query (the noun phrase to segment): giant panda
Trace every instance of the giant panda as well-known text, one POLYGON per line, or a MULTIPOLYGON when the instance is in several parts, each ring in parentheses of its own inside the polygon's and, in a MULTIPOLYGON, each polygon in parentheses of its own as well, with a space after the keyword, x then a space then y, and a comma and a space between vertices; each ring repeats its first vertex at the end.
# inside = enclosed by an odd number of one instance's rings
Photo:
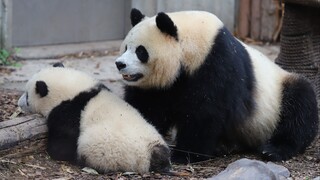
POLYGON ((236 39, 216 16, 210 13, 201 11, 187 11, 167 13, 161 12, 153 17, 147 17, 135 8, 131 10, 131 21, 133 28, 129 31, 120 48, 120 55, 115 61, 116 66, 121 74, 126 85, 124 99, 130 104, 139 110, 146 119, 157 128, 160 133, 164 136, 170 132, 174 132, 175 144, 172 155, 172 162, 183 163, 196 162, 232 152, 247 151, 260 154, 263 159, 274 161, 286 160, 304 151, 316 136, 318 129, 318 114, 316 96, 310 83, 303 77, 283 70, 261 53, 236 39))
POLYGON ((54 67, 50 67, 42 70, 34 75, 26 84, 26 90, 17 103, 23 110, 42 114, 47 118, 48 136, 47 151, 52 159, 57 160, 68 161, 79 165, 93 168, 102 173, 120 171, 126 171, 144 173, 151 171, 160 172, 169 172, 171 164, 170 159, 170 151, 162 137, 153 126, 146 122, 138 112, 119 97, 110 92, 109 89, 85 73, 70 68, 54 67))

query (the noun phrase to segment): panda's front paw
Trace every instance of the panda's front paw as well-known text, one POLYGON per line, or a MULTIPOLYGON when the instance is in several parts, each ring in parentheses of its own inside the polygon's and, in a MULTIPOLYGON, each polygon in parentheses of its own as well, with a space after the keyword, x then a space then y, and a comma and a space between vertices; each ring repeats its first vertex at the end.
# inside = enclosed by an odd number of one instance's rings
POLYGON ((282 152, 281 149, 278 149, 281 147, 277 147, 272 144, 269 143, 264 145, 259 148, 260 152, 261 155, 264 160, 273 161, 279 161, 288 159, 288 157, 283 156, 281 152, 282 152))

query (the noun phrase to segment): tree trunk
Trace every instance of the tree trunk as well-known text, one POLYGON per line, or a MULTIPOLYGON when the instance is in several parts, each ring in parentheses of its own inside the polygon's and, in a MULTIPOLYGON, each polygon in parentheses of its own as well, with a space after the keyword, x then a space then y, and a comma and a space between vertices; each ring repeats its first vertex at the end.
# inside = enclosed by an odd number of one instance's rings
POLYGON ((249 35, 250 17, 250 0, 240 0, 239 9, 239 17, 238 32, 238 36, 242 39, 244 39, 248 37, 249 35))
MULTIPOLYGON (((314 1, 314 3, 318 2, 318 6, 308 6, 297 4, 286 3, 282 30, 280 40, 280 53, 277 59, 276 58, 276 63, 283 67, 285 69, 289 71, 294 72, 305 75, 313 84, 317 94, 318 104, 318 108, 320 103, 320 70, 320 25, 319 21, 320 15, 320 1, 314 1)), ((306 0, 305 2, 311 3, 311 0, 306 0)))
POLYGON ((21 117, 6 121, 0 122, 0 150, 6 149, 11 147, 22 141, 41 135, 47 132, 47 128, 46 123, 44 118, 39 116, 40 115, 28 115, 30 116, 21 117))
POLYGON ((259 40, 260 38, 260 34, 261 28, 260 30, 261 22, 261 12, 260 14, 261 8, 261 1, 259 0, 254 0, 252 1, 251 2, 251 23, 250 32, 251 38, 255 40, 259 40))

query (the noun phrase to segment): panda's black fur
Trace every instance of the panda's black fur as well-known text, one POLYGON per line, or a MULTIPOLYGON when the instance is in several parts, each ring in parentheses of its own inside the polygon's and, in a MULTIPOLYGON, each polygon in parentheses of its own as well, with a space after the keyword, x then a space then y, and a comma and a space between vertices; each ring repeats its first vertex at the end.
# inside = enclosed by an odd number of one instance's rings
POLYGON ((77 149, 77 145, 80 129, 81 111, 83 111, 87 103, 99 93, 101 89, 105 89, 109 90, 108 88, 101 84, 88 91, 82 92, 71 100, 67 100, 62 102, 51 111, 47 119, 48 134, 48 138, 47 151, 52 158, 56 160, 68 161, 77 164, 75 163, 86 164, 82 158, 78 163, 77 149))
MULTIPOLYGON (((188 74, 182 65, 180 71, 172 85, 164 88, 158 87, 143 87, 127 85, 125 89, 125 100, 139 110, 147 120, 152 123, 164 136, 174 125, 177 129, 176 146, 173 150, 173 161, 185 163, 209 159, 217 155, 224 154, 234 150, 252 150, 261 154, 264 159, 277 161, 288 159, 297 154, 303 152, 316 136, 318 129, 318 118, 317 103, 313 89, 310 83, 302 77, 285 79, 282 83, 280 119, 270 139, 256 147, 251 146, 238 134, 241 123, 249 122, 248 118, 255 112, 256 105, 254 91, 256 83, 252 61, 246 49, 226 28, 222 27, 213 41, 213 45, 202 64, 192 75, 188 74)), ((179 32, 176 36, 171 27, 166 30, 160 29, 163 33, 172 34, 175 39, 179 40, 179 32)), ((166 28, 166 24, 161 27, 166 28)))
MULTIPOLYGON (((231 37, 229 33, 225 28, 218 35, 216 42, 207 58, 204 65, 191 77, 187 76, 182 68, 179 77, 173 86, 168 89, 159 89, 157 88, 144 90, 136 87, 128 86, 125 87, 125 99, 131 104, 139 108, 146 117, 152 116, 152 118, 148 118, 160 131, 163 134, 167 132, 169 126, 173 125, 181 119, 187 118, 186 122, 190 119, 189 125, 184 128, 191 128, 186 134, 194 130, 196 123, 202 123, 197 126, 206 127, 211 123, 220 123, 220 121, 214 122, 211 119, 222 119, 226 121, 231 118, 223 117, 220 112, 224 112, 226 107, 233 107, 237 104, 234 100, 245 102, 244 106, 236 107, 227 111, 234 111, 230 116, 237 114, 233 119, 240 122, 244 120, 252 111, 254 104, 252 97, 252 91, 254 83, 254 79, 252 71, 252 67, 247 53, 244 49, 236 55, 232 55, 228 49, 230 49, 229 44, 225 43, 225 38, 231 37), (211 58, 216 58, 215 56, 219 57, 217 61, 210 61, 211 58), (202 106, 209 107, 213 110, 202 109, 202 106), (234 80, 244 82, 240 84, 236 84, 234 80), (187 117, 179 117, 180 112, 187 117), (208 79, 216 83, 208 83, 208 79), (224 74, 228 74, 228 76, 220 76, 224 74), (227 93, 229 98, 225 99, 227 93), (209 119, 202 119, 207 116, 209 119), (221 104, 214 102, 224 102, 221 104), (242 59, 240 62, 238 59, 242 59)), ((231 38, 232 42, 241 48, 240 43, 231 38)), ((191 137, 184 140, 192 142, 191 137)), ((206 148, 209 152, 211 148, 206 148)), ((179 122, 177 125, 180 130, 179 122)), ((207 144, 213 148, 214 146, 207 144)), ((205 139, 209 138, 207 135, 205 139)))

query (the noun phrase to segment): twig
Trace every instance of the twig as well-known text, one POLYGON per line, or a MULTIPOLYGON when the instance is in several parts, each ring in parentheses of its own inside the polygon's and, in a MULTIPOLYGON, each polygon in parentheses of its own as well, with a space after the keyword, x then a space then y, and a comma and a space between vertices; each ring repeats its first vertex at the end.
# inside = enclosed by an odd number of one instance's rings
POLYGON ((22 164, 27 166, 30 167, 35 168, 43 170, 47 170, 45 169, 47 168, 39 166, 30 164, 22 164))
MULTIPOLYGON (((25 166, 39 169, 44 170, 47 168, 35 165, 28 164, 20 163, 20 165, 25 165, 25 166)), ((13 161, 8 160, 0 159, 0 162, 3 163, 8 163, 16 165, 18 165, 18 163, 13 161)))
POLYGON ((18 169, 19 173, 23 176, 28 177, 21 169, 18 169))
POLYGON ((214 161, 214 159, 210 159, 206 160, 197 162, 191 163, 192 165, 196 165, 209 162, 212 161, 214 161))
POLYGON ((45 146, 44 144, 39 144, 41 145, 36 146, 31 149, 25 150, 22 152, 12 153, 14 154, 8 154, 1 157, 0 158, 16 158, 26 156, 35 152, 36 150, 41 148, 45 146))
POLYGON ((21 108, 19 107, 17 108, 16 109, 13 113, 9 118, 10 119, 16 118, 17 116, 23 112, 21 108))
POLYGON ((208 167, 202 166, 193 166, 193 169, 213 169, 216 167, 206 166, 208 167))
POLYGON ((3 163, 8 163, 16 165, 17 163, 12 161, 1 159, 0 158, 0 162, 3 163))

